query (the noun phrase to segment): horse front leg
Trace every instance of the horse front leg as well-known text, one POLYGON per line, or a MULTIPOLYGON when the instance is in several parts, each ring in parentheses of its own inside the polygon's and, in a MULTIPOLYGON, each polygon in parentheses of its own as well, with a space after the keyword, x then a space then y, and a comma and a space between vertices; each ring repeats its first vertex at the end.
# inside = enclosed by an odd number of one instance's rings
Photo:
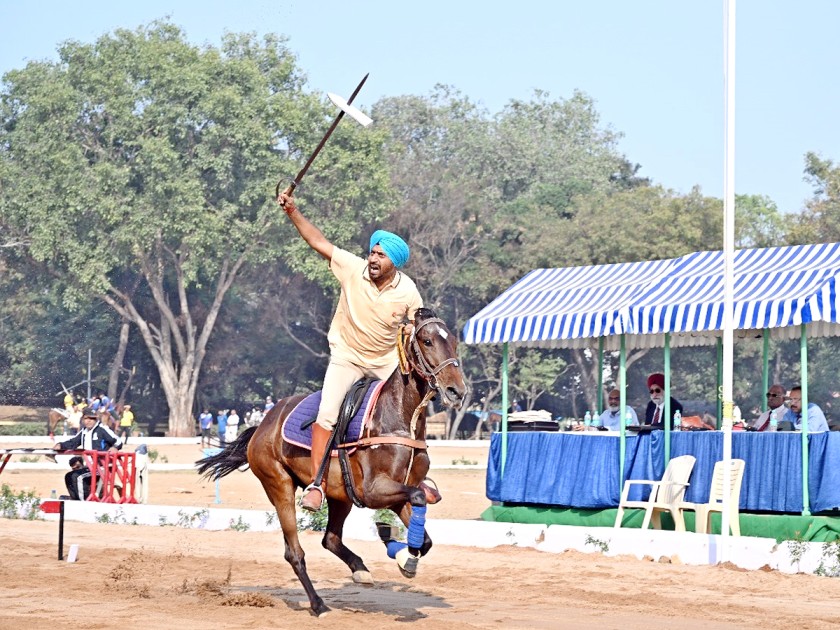
POLYGON ((417 487, 407 486, 381 474, 369 484, 365 483, 365 501, 368 506, 374 508, 389 508, 396 512, 407 529, 407 543, 401 543, 386 536, 382 536, 390 557, 395 558, 403 575, 410 578, 415 576, 419 558, 431 548, 432 542, 425 530, 425 520, 427 500, 424 491, 417 487))
POLYGON ((374 581, 368 569, 361 558, 351 551, 343 542, 343 526, 352 508, 352 504, 348 501, 344 501, 327 497, 328 509, 328 522, 326 531, 322 540, 322 546, 334 554, 348 566, 352 572, 352 578, 355 583, 373 585, 374 581))

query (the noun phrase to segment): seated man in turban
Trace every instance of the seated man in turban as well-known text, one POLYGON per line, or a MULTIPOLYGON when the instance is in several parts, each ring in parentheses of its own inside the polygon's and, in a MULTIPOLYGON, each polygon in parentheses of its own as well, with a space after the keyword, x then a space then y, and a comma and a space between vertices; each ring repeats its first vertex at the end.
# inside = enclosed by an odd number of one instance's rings
MULTIPOLYGON (((650 425, 654 429, 663 429, 665 412, 664 405, 664 382, 665 384, 664 374, 660 373, 655 373, 648 376, 647 383, 651 399, 646 408, 645 424, 650 425)), ((673 429, 673 417, 677 410, 683 415, 683 407, 679 401, 670 396, 670 428, 673 429)))
MULTIPOLYGON (((323 458, 344 397, 355 381, 366 376, 384 380, 388 378, 398 365, 396 342, 400 326, 404 319, 413 320, 415 312, 423 303, 415 284, 407 275, 397 270, 409 260, 409 247, 401 237, 386 231, 376 230, 371 237, 367 259, 362 258, 333 245, 297 208, 291 195, 284 192, 277 199, 306 243, 327 260, 341 287, 339 301, 328 334, 330 359, 324 379, 321 402, 312 432, 311 469, 313 481, 323 458)), ((318 511, 325 497, 327 473, 320 487, 309 483, 300 506, 309 511, 318 511)))

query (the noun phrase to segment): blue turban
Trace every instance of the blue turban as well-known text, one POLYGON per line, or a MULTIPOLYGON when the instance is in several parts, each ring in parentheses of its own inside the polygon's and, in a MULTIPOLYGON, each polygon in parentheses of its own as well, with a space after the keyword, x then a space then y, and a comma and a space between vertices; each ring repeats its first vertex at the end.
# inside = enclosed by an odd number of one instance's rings
POLYGON ((408 245, 402 238, 390 232, 383 230, 377 230, 372 235, 370 239, 370 251, 378 244, 397 268, 404 266, 407 262, 410 254, 408 245))

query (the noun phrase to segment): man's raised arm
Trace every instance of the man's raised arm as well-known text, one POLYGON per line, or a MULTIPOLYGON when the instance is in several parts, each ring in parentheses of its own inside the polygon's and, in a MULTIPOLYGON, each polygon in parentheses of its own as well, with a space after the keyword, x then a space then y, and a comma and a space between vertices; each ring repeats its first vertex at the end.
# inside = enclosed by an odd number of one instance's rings
POLYGON ((308 220, 302 214, 297 208, 291 194, 285 191, 279 195, 277 200, 286 213, 301 236, 311 247, 323 257, 329 261, 332 257, 334 246, 324 235, 321 231, 308 220))

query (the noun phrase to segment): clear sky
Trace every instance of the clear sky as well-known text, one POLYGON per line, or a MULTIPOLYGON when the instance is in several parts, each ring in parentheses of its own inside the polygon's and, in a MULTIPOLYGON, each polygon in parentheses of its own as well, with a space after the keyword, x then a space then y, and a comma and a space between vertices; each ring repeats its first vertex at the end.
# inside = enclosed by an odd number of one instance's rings
MULTIPOLYGON (((357 102, 367 108, 381 97, 407 94, 428 95, 436 83, 450 84, 494 114, 512 99, 529 99, 536 88, 556 97, 569 97, 576 88, 594 98, 603 123, 624 134, 618 148, 656 183, 683 193, 698 184, 706 195, 723 196, 723 0, 448 0, 399 1, 275 0, 143 0, 135 3, 116 0, 0 0, 0 73, 23 67, 28 60, 55 59, 58 43, 70 39, 89 42, 117 28, 133 28, 167 16, 195 43, 218 45, 224 31, 286 34, 312 89, 347 95, 366 72, 371 75, 357 102)), ((736 76, 736 193, 769 195, 785 213, 798 211, 814 189, 803 180, 804 155, 808 150, 840 162, 840 39, 835 32, 840 21, 840 0, 738 0, 736 76)))

